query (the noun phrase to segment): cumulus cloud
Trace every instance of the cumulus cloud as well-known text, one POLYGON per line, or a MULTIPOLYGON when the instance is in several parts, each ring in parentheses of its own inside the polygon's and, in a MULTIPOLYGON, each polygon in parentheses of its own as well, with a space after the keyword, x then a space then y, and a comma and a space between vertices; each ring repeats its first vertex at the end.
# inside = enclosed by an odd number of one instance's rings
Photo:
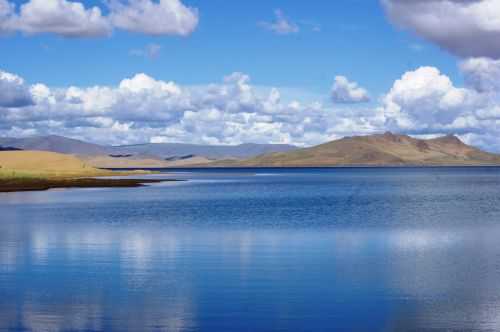
POLYGON ((399 26, 412 30, 418 35, 435 43, 453 53, 462 57, 481 57, 500 58, 500 14, 500 0, 381 0, 383 6, 390 19, 399 26))
POLYGON ((441 129, 447 126, 452 126, 458 117, 465 114, 470 110, 480 104, 481 98, 472 91, 462 88, 455 87, 449 78, 434 67, 422 67, 417 70, 405 73, 399 80, 396 80, 392 88, 384 97, 384 110, 389 126, 401 130, 430 130, 435 127, 441 129))
MULTIPOLYGON (((423 67, 403 74, 381 98, 378 106, 353 105, 339 108, 316 101, 304 102, 284 98, 279 88, 254 88, 248 75, 236 72, 225 77, 221 82, 199 86, 183 86, 171 81, 156 79, 144 73, 125 78, 115 86, 70 87, 60 88, 49 87, 41 83, 28 85, 19 77, 13 74, 2 74, 0 94, 0 136, 21 136, 53 133, 108 144, 131 144, 151 141, 214 144, 235 144, 248 142, 267 143, 290 143, 300 145, 312 145, 349 135, 369 134, 387 130, 416 135, 460 134, 462 138, 489 150, 500 151, 500 99, 498 90, 477 87, 489 87, 490 75, 476 74, 485 72, 482 65, 469 63, 461 69, 468 74, 479 78, 464 87, 458 87, 444 74, 434 67, 423 67)), ((495 62, 487 61, 492 66, 495 62)))
POLYGON ((335 112, 318 102, 304 103, 282 100, 280 91, 275 88, 261 90, 253 87, 249 76, 243 73, 234 73, 227 76, 221 82, 202 86, 180 86, 174 82, 159 80, 143 73, 122 80, 117 86, 107 86, 51 88, 39 83, 27 88, 34 103, 14 108, 0 107, 0 134, 7 136, 19 136, 54 133, 109 144, 141 143, 146 141, 203 143, 208 144, 235 144, 247 142, 268 143, 292 143, 300 145, 316 144, 352 133, 369 133, 375 131, 376 117, 381 117, 370 110, 359 110, 353 118, 352 113, 335 112))
POLYGON ((461 62, 460 64, 460 68, 465 77, 466 84, 471 87, 480 92, 500 92, 500 60, 494 60, 482 57, 484 58, 471 58, 461 62))
POLYGON ((417 70, 405 73, 401 79, 397 80, 392 88, 383 99, 383 104, 379 109, 385 119, 385 129, 419 135, 440 135, 449 133, 458 134, 467 142, 491 151, 500 152, 500 126, 500 104, 499 91, 480 91, 472 86, 461 88, 455 86, 448 77, 432 67, 422 67, 417 70))
POLYGON ((412 31, 463 59, 459 64, 465 83, 464 87, 456 87, 448 77, 432 67, 424 67, 408 72, 395 82, 392 88, 384 97, 379 110, 385 119, 385 127, 391 130, 419 134, 459 133, 466 142, 491 150, 500 151, 500 112, 500 42, 500 15, 500 0, 381 0, 383 6, 390 19, 399 26, 412 31))
POLYGON ((370 100, 367 90, 363 88, 358 86, 357 82, 351 82, 344 76, 336 76, 334 82, 331 92, 331 98, 334 103, 357 103, 366 102, 370 100))
POLYGON ((4 0, 0 0, 0 33, 19 32, 31 34, 51 33, 66 37, 98 37, 110 35, 114 28, 151 35, 175 35, 186 36, 193 32, 198 23, 198 10, 184 6, 180 0, 161 0, 157 2, 150 0, 112 0, 105 2, 109 7, 109 15, 104 15, 98 6, 85 7, 84 3, 79 1, 59 0, 31 0, 21 5, 17 13, 14 3, 4 0))
POLYGON ((277 34, 282 35, 297 33, 300 29, 298 25, 287 18, 281 9, 276 9, 274 13, 275 15, 275 20, 271 22, 259 22, 258 25, 277 34))
POLYGON ((139 73, 141 74, 136 74, 133 78, 127 79, 122 80, 119 86, 120 90, 127 90, 134 93, 142 93, 146 92, 150 94, 162 96, 165 95, 177 95, 181 93, 180 89, 175 83, 171 82, 158 81, 147 75, 143 73, 139 73))
POLYGON ((500 94, 500 90, 495 80, 498 61, 487 59, 470 59, 463 62, 460 67, 464 73, 467 84, 463 88, 455 86, 449 78, 434 67, 422 67, 404 74, 400 79, 396 80, 392 88, 382 99, 382 103, 377 111, 384 119, 382 127, 388 130, 418 135, 439 135, 451 133, 458 134, 465 141, 490 151, 500 152, 500 94))
POLYGON ((10 73, 6 72, 0 70, 0 107, 22 107, 32 105, 33 101, 28 87, 24 84, 24 80, 18 76, 10 73))
POLYGON ((11 18, 10 25, 11 28, 28 34, 53 33, 67 37, 92 37, 109 35, 111 31, 111 26, 98 7, 85 8, 83 4, 79 2, 72 2, 65 0, 31 0, 20 7, 19 14, 11 18))
POLYGON ((191 34, 198 24, 198 12, 196 9, 184 6, 179 0, 161 0, 157 2, 150 0, 129 0, 125 2, 119 0, 111 1, 111 19, 114 25, 119 28, 130 31, 152 35, 178 35, 185 36, 191 34))

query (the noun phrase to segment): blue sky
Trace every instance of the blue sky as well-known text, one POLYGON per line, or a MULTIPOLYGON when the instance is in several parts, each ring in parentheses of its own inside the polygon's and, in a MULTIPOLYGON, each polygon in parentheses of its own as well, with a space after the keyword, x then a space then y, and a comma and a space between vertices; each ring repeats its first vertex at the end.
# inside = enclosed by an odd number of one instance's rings
POLYGON ((58 134, 105 144, 122 144, 148 142, 182 142, 207 144, 284 143, 308 146, 349 135, 363 135, 390 130, 423 138, 455 133, 465 141, 492 151, 500 150, 500 0, 326 0, 313 2, 282 0, 253 1, 191 0, 0 0, 0 136, 25 136, 58 134))
MULTIPOLYGON (((188 6, 199 8, 200 18, 198 28, 188 37, 164 36, 152 36, 116 30, 111 38, 68 38, 45 34, 27 37, 20 33, 0 39, 1 64, 4 70, 14 72, 31 82, 42 81, 51 86, 65 86, 114 85, 124 78, 139 72, 144 72, 158 79, 171 80, 184 84, 202 84, 219 81, 224 76, 236 71, 244 72, 252 77, 252 82, 257 85, 300 88, 323 93, 327 92, 335 75, 345 75, 358 82, 376 94, 385 92, 403 72, 425 65, 435 66, 455 80, 460 80, 455 58, 431 44, 395 27, 388 21, 378 0, 353 0, 315 1, 313 5, 305 1, 256 1, 191 0, 183 2, 188 6), (318 33, 305 23, 297 34, 277 35, 258 26, 258 22, 274 20, 273 10, 280 8, 291 21, 312 23, 321 27, 318 33), (149 44, 161 45, 160 55, 154 59, 129 55, 130 50, 143 48, 149 44)), ((99 1, 83 1, 86 6, 98 5, 106 12, 106 7, 99 1)), ((15 1, 20 5, 27 1, 15 1)))

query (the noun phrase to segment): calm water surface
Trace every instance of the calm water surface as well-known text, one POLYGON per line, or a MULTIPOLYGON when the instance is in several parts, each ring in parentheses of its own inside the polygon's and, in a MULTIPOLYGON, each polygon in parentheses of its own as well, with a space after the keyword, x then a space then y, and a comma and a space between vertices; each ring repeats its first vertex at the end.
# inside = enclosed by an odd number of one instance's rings
POLYGON ((156 184, 149 187, 125 189, 82 189, 24 193, 0 194, 0 331, 380 331, 461 330, 494 331, 500 329, 500 168, 421 168, 347 169, 242 170, 185 170, 159 175, 190 180, 186 182, 156 184))

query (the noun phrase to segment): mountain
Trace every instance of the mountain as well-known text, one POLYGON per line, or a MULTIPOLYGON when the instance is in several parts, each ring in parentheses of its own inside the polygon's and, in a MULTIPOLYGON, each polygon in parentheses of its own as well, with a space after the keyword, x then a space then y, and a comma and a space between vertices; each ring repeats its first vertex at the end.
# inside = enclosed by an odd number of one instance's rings
POLYGON ((175 143, 152 143, 148 144, 121 146, 112 147, 114 153, 118 153, 122 154, 127 153, 149 155, 161 157, 163 159, 175 157, 179 158, 186 155, 201 156, 210 159, 223 159, 227 158, 244 159, 254 157, 263 154, 277 152, 285 152, 297 149, 295 146, 282 144, 253 144, 227 145, 202 145, 175 143))
POLYGON ((0 146, 11 149, 38 150, 77 155, 85 159, 88 164, 100 167, 171 167, 203 164, 207 165, 232 167, 253 166, 259 167, 274 166, 290 167, 301 166, 386 165, 485 165, 500 164, 500 155, 485 152, 465 144, 458 138, 452 135, 426 140, 388 133, 365 136, 347 137, 313 147, 300 149, 291 145, 257 144, 244 144, 232 146, 217 146, 174 143, 165 143, 119 146, 104 146, 85 142, 60 136, 45 136, 26 138, 0 138, 0 146))
POLYGON ((280 167, 321 166, 337 166, 360 165, 372 166, 397 165, 487 165, 500 164, 500 155, 485 152, 465 144, 458 137, 450 135, 433 139, 423 140, 404 135, 399 135, 388 133, 367 136, 347 137, 313 147, 282 153, 273 153, 255 157, 236 163, 230 163, 231 166, 280 167))
POLYGON ((220 159, 224 158, 235 159, 244 159, 254 157, 261 154, 276 152, 283 152, 290 151, 298 148, 294 146, 278 144, 244 144, 231 146, 221 145, 203 145, 172 143, 154 143, 120 146, 105 146, 89 143, 74 139, 53 135, 24 138, 0 138, 0 146, 16 148, 24 150, 38 150, 86 156, 124 156, 133 157, 133 159, 156 159, 160 160, 171 159, 182 159, 187 156, 196 156, 211 159, 220 159))
POLYGON ((40 136, 25 138, 0 138, 0 145, 12 147, 24 150, 33 150, 54 152, 67 154, 88 155, 96 155, 107 154, 107 148, 103 146, 61 136, 53 135, 48 136, 40 136))

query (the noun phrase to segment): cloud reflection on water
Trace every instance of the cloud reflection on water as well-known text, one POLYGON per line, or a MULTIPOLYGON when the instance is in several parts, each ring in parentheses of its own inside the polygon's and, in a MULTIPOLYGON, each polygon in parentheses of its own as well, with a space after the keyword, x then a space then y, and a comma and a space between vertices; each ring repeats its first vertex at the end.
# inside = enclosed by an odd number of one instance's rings
MULTIPOLYGON (((308 295, 306 286, 295 283, 306 280, 332 281, 330 292, 341 298, 346 288, 358 289, 351 296, 379 296, 385 300, 413 302, 413 315, 393 314, 390 323, 397 327, 413 326, 435 328, 452 326, 474 328, 499 328, 499 293, 500 266, 494 259, 500 256, 499 229, 464 229, 349 230, 310 231, 278 230, 220 230, 216 231, 135 226, 119 227, 94 224, 83 225, 53 224, 38 227, 35 223, 9 224, 0 241, 1 290, 11 296, 0 300, 0 330, 21 327, 36 331, 76 331, 113 329, 183 331, 194 330, 197 325, 198 306, 203 305, 207 295, 200 288, 210 286, 219 287, 223 281, 213 281, 213 277, 227 280, 228 291, 235 296, 247 294, 245 287, 254 287, 256 293, 264 291, 261 287, 283 287, 277 281, 287 279, 298 288, 280 291, 281 301, 271 301, 267 310, 278 313, 284 310, 283 303, 296 299, 307 302, 308 295), (26 275, 30 278, 30 283, 22 283, 26 275), (11 300, 17 303, 16 309, 9 305, 11 300), (304 268, 295 274, 298 264, 304 268)), ((231 310, 222 303, 219 309, 231 310)))

